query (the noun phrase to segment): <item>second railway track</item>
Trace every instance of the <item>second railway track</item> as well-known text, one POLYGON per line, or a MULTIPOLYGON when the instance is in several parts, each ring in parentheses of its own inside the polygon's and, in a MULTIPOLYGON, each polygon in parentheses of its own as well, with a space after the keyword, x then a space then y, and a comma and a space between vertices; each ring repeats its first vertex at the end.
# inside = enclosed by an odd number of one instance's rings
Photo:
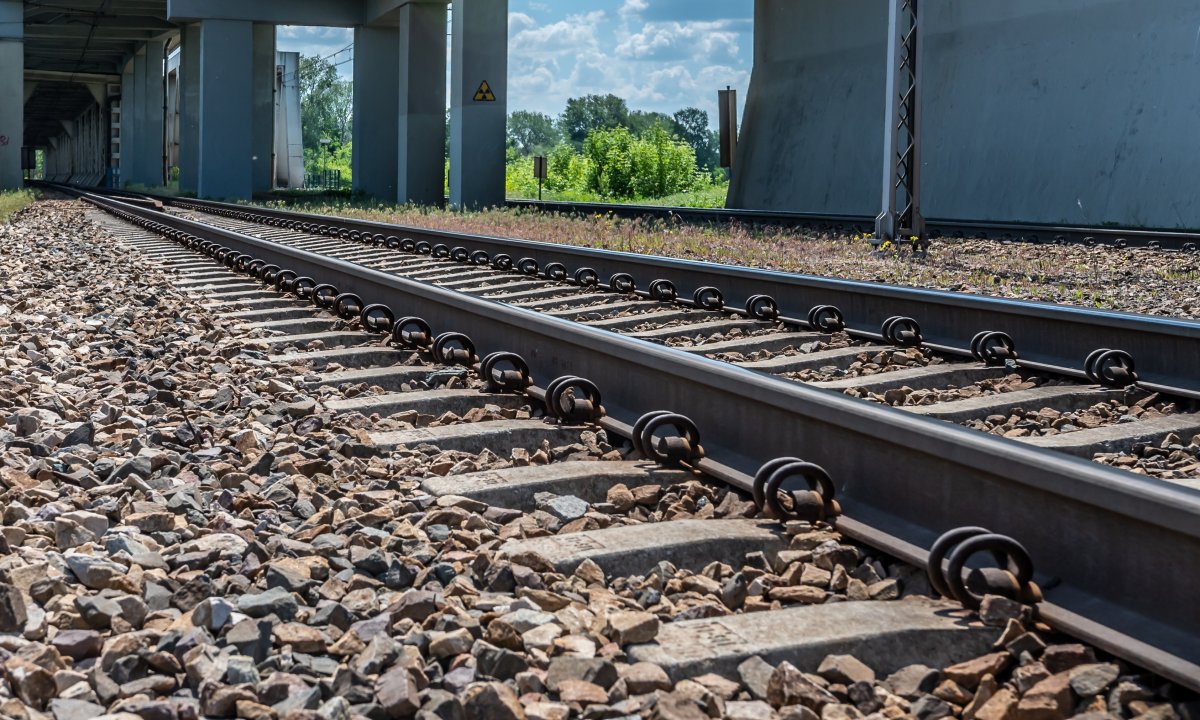
MULTIPOLYGON (((798 456, 827 470, 842 513, 835 522, 844 535, 921 567, 928 563, 928 549, 943 532, 962 526, 985 527, 1016 540, 1034 558, 1038 582, 1047 589, 1040 615, 1053 625, 1193 687, 1197 684, 1196 627, 1190 600, 1200 579, 1171 558, 1193 557, 1198 545, 1193 519, 1200 506, 1194 492, 1049 451, 1030 448, 959 427, 762 375, 725 363, 554 317, 547 309, 577 314, 571 300, 584 300, 594 288, 514 287, 476 290, 476 295, 512 292, 546 293, 550 307, 525 309, 434 286, 428 281, 464 268, 446 259, 397 255, 389 272, 365 266, 386 259, 388 251, 323 238, 261 238, 136 206, 93 197, 98 204, 272 281, 314 278, 307 288, 330 285, 316 294, 325 305, 341 294, 340 310, 350 319, 370 303, 389 306, 366 320, 418 316, 423 322, 402 326, 395 337, 427 342, 444 329, 461 331, 471 342, 445 340, 442 352, 519 350, 535 378, 584 377, 558 388, 558 400, 582 399, 594 388, 601 392, 611 432, 628 432, 650 410, 674 412, 663 424, 676 438, 651 441, 662 457, 749 491, 782 465, 771 460, 798 456), (396 271, 426 274, 422 281, 399 276, 396 271), (704 458, 697 453, 698 434, 703 432, 704 458), (354 263, 328 256, 347 253, 354 263)), ((712 314, 708 330, 727 333, 773 303, 749 304, 741 319, 712 314)), ((815 471, 794 461, 762 498, 775 504, 773 491, 815 471)), ((642 321, 678 321, 651 312, 613 318, 636 329, 642 321)), ((765 339, 785 331, 769 317, 752 319, 765 339)), ((1172 426, 1187 414, 1166 412, 1154 437, 1183 428, 1172 426)), ((756 335, 753 329, 724 348, 734 353, 753 348, 756 335)), ((909 343, 903 334, 919 328, 891 328, 891 339, 937 351, 936 343, 909 343)), ((1118 376, 1125 365, 1118 360, 1093 371, 1118 376)), ((828 494, 818 504, 833 517, 837 510, 828 494)), ((803 354, 779 353, 779 363, 796 362, 803 354)), ((908 378, 939 372, 922 366, 908 378)), ((878 373, 883 381, 904 371, 878 373)), ((532 282, 510 277, 493 282, 532 282)))
MULTIPOLYGON (((409 253, 362 243, 206 213, 188 213, 194 219, 423 282, 729 362, 741 367, 896 406, 914 413, 987 430, 1039 446, 1085 457, 1099 456, 1124 467, 1147 469, 1146 457, 1157 458, 1159 449, 1173 453, 1172 468, 1148 467, 1161 476, 1200 484, 1200 447, 1191 438, 1200 436, 1200 420, 1191 398, 1162 397, 1156 391, 1137 390, 1130 375, 1081 379, 1038 364, 1022 367, 1003 344, 989 346, 998 356, 963 357, 922 344, 918 325, 877 339, 864 332, 847 333, 837 322, 837 309, 831 308, 807 330, 765 312, 759 317, 722 307, 718 288, 697 292, 689 305, 655 299, 655 287, 640 295, 617 287, 621 282, 563 284, 542 274, 523 272, 519 261, 467 266, 449 257, 435 257, 434 246, 412 247, 409 253)), ((272 315, 271 308, 257 309, 250 302, 245 317, 272 315)), ((1011 339, 980 339, 990 345, 1011 339)), ((437 255, 453 250, 444 245, 437 255)))

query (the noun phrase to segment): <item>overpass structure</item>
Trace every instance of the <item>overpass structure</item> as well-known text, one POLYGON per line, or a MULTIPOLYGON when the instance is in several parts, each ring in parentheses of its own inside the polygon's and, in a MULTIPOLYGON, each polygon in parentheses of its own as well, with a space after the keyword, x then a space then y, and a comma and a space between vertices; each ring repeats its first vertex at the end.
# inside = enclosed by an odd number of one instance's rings
MULTIPOLYGON (((958 0, 755 0, 754 67, 728 200, 729 207, 828 214, 877 215, 880 238, 921 234, 923 218, 1200 229, 1200 198, 1189 190, 1200 175, 1200 32, 1200 5, 1191 0, 1007 0, 995 4, 958 0)), ((507 0, 400 0, 79 0, 68 5, 34 0, 0 0, 0 188, 21 183, 21 147, 44 149, 48 169, 82 182, 160 184, 172 153, 164 140, 164 113, 176 112, 180 189, 206 197, 241 198, 273 186, 277 138, 273 137, 274 26, 281 24, 354 27, 354 185, 382 200, 434 204, 444 201, 444 111, 450 106, 450 199, 458 207, 497 205, 504 201, 504 152, 507 105, 507 0), (164 84, 163 57, 179 48, 177 75, 164 84)))
POLYGON ((0 0, 0 188, 18 186, 31 149, 44 149, 47 173, 84 183, 162 185, 171 162, 170 137, 178 142, 179 190, 213 198, 247 198, 254 192, 271 189, 276 179, 275 92, 278 69, 275 48, 276 25, 352 26, 356 55, 354 74, 353 174, 356 187, 384 200, 438 204, 444 199, 445 109, 451 107, 450 196, 453 204, 467 207, 503 204, 507 60, 507 0, 457 0, 450 9, 445 0, 77 0, 69 5, 22 0, 0 0), (168 78, 167 57, 179 49, 176 73, 168 78), (451 89, 447 98, 447 27, 451 89), (489 87, 486 99, 476 99, 484 82, 489 87))
POLYGON ((856 215, 902 213, 908 203, 904 190, 915 182, 917 214, 944 219, 1190 229, 1200 228, 1200 197, 1191 191, 1200 175, 1200 5, 1192 0, 1025 0, 756 0, 754 67, 728 203, 730 207, 856 215), (909 151, 907 125, 918 125, 913 152, 909 151), (908 71, 915 71, 915 88, 908 85, 908 71), (915 69, 903 62, 912 53, 915 69))

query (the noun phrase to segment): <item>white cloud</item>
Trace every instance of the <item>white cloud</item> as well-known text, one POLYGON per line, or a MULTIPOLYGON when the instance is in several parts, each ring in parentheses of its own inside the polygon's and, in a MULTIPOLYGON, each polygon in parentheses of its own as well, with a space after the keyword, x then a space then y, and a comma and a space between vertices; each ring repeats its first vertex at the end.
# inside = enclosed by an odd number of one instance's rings
POLYGON ((715 21, 709 22, 689 21, 685 22, 658 22, 646 23, 640 31, 627 35, 616 48, 616 55, 637 59, 676 60, 687 58, 699 61, 719 59, 735 59, 739 52, 739 34, 730 28, 732 24, 727 21, 715 21))
POLYGON ((749 57, 742 57, 742 42, 749 25, 735 20, 673 21, 640 22, 635 16, 650 5, 644 0, 625 0, 615 14, 596 11, 539 22, 540 13, 521 14, 520 28, 510 36, 509 73, 510 110, 527 109, 554 115, 560 114, 568 98, 591 94, 612 93, 626 99, 632 109, 651 110, 670 113, 685 106, 694 106, 709 111, 711 122, 716 123, 716 91, 730 84, 744 92, 749 79, 749 57))
MULTIPOLYGON (((562 112, 568 98, 591 94, 613 93, 627 100, 631 108, 669 113, 690 105, 709 111, 711 122, 716 123, 716 90, 731 84, 744 100, 751 67, 749 55, 752 6, 745 0, 611 0, 559 4, 536 0, 514 0, 509 17, 509 110, 529 109, 555 116, 562 112)), ((350 29, 283 26, 278 27, 277 48, 325 57, 354 41, 350 29)), ((343 77, 350 78, 352 62, 337 67, 343 77)), ((337 62, 350 57, 347 52, 332 59, 337 62)))
POLYGON ((571 16, 555 23, 539 26, 533 24, 521 30, 513 36, 510 42, 510 56, 527 57, 539 57, 599 48, 599 41, 596 34, 596 26, 604 20, 605 14, 602 10, 583 15, 571 16))
POLYGON ((353 43, 353 31, 348 28, 293 26, 278 26, 276 32, 276 47, 278 51, 298 52, 307 56, 328 57, 332 63, 339 63, 337 69, 341 77, 349 79, 352 74, 352 60, 353 48, 345 49, 353 43))
POLYGON ((637 15, 647 10, 649 6, 647 0, 624 0, 623 4, 619 11, 620 16, 627 17, 637 15))
POLYGON ((510 36, 522 29, 536 26, 536 21, 526 13, 516 12, 510 12, 508 25, 510 36))

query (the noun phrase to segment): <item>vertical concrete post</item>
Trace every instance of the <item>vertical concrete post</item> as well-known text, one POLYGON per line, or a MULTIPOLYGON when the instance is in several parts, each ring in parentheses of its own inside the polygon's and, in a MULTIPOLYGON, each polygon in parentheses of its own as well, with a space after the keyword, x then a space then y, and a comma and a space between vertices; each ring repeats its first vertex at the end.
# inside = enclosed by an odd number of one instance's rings
POLYGON ((253 24, 248 21, 222 20, 205 20, 201 22, 200 45, 198 178, 197 193, 202 197, 249 199, 253 185, 253 77, 247 70, 253 63, 253 24))
POLYGON ((21 187, 23 180, 21 165, 21 149, 24 143, 23 110, 25 97, 23 57, 23 29, 24 15, 23 2, 16 0, 0 0, 0 191, 21 187))
POLYGON ((397 192, 398 166, 398 124, 400 81, 400 32, 395 27, 372 27, 358 26, 354 32, 355 47, 352 144, 352 171, 353 187, 384 201, 394 202, 400 199, 397 192))
POLYGON ((275 51, 275 26, 270 24, 253 24, 253 61, 250 70, 252 78, 253 115, 252 119, 253 147, 252 157, 253 169, 252 191, 257 192, 269 192, 273 187, 274 119, 275 51))
POLYGON ((198 189, 199 156, 200 66, 200 24, 187 24, 181 28, 181 46, 179 62, 179 161, 180 171, 179 188, 181 192, 196 193, 198 189))
POLYGON ((132 105, 122 104, 122 144, 123 162, 122 181, 152 186, 162 185, 163 137, 163 55, 164 43, 160 41, 148 41, 138 50, 133 61, 133 82, 135 90, 135 98, 132 105), (124 154, 129 151, 133 153, 129 163, 124 162, 124 154), (131 132, 127 132, 126 125, 131 120, 133 124, 131 132), (130 168, 131 172, 127 173, 124 168, 130 168))
POLYGON ((455 0, 452 12, 450 202, 461 209, 503 205, 505 198, 505 172, 508 0, 455 0))
POLYGON ((275 181, 277 186, 295 189, 304 187, 304 169, 303 142, 300 115, 299 52, 277 52, 277 64, 283 69, 279 75, 275 91, 276 114, 275 119, 275 181))
POLYGON ((399 25, 401 42, 399 73, 399 166, 398 201, 431 206, 442 206, 445 196, 445 172, 446 52, 445 30, 447 21, 447 9, 442 3, 424 4, 410 3, 400 8, 399 25))
POLYGON ((148 145, 146 136, 150 129, 145 126, 149 117, 145 107, 147 102, 146 93, 148 68, 147 55, 150 51, 148 43, 140 46, 134 57, 133 66, 135 97, 134 103, 126 111, 131 122, 131 133, 125 136, 125 141, 132 153, 129 164, 130 172, 123 175, 123 180, 127 183, 146 184, 146 166, 151 160, 146 157, 148 145))
POLYGON ((122 74, 121 95, 120 132, 119 182, 118 187, 122 187, 134 181, 137 176, 137 158, 138 152, 136 138, 138 134, 138 108, 140 92, 140 85, 137 79, 137 58, 136 53, 128 62, 122 74))
POLYGON ((165 41, 150 41, 145 44, 145 84, 140 96, 141 112, 139 122, 139 165, 141 169, 141 183, 151 187, 163 185, 164 147, 164 111, 165 99, 164 76, 165 70, 164 55, 165 41))
POLYGON ((63 128, 63 133, 59 136, 60 140, 59 150, 63 161, 63 170, 67 177, 67 182, 75 182, 75 176, 78 170, 79 146, 77 135, 77 122, 69 120, 59 120, 60 124, 63 128))

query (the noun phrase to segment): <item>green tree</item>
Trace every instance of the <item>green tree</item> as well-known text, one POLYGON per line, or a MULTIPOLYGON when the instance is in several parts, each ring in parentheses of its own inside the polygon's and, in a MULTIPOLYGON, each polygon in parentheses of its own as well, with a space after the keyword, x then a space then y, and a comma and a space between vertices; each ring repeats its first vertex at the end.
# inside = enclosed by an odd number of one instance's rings
POLYGON ((299 80, 301 100, 301 118, 304 147, 320 151, 320 139, 325 138, 340 146, 350 144, 352 131, 353 94, 351 81, 339 79, 336 66, 328 60, 320 57, 301 55, 299 67, 299 80))
POLYGON ((629 111, 625 100, 614 95, 588 95, 581 98, 572 98, 567 101, 567 105, 559 120, 559 131, 577 147, 582 147, 591 132, 595 130, 605 130, 620 127, 628 127, 629 119, 629 111))
POLYGON ((561 143, 549 152, 547 160, 547 174, 546 185, 550 190, 559 191, 584 188, 587 182, 588 162, 586 158, 575 151, 574 147, 568 143, 561 143))
POLYGON ((642 136, 655 126, 665 127, 670 133, 674 126, 673 118, 663 113, 651 111, 635 110, 630 112, 627 126, 635 136, 642 136))
POLYGON ((653 125, 634 145, 633 173, 634 196, 656 198, 691 189, 696 185, 696 157, 689 145, 676 139, 661 125, 653 125))
POLYGON ((719 133, 710 129, 708 113, 695 107, 688 107, 677 111, 672 118, 673 132, 693 149, 698 167, 709 170, 715 169, 719 163, 719 133))
POLYGON ((518 149, 522 155, 544 154, 558 144, 561 137, 550 116, 541 113, 517 110, 508 116, 507 133, 509 143, 518 149))

